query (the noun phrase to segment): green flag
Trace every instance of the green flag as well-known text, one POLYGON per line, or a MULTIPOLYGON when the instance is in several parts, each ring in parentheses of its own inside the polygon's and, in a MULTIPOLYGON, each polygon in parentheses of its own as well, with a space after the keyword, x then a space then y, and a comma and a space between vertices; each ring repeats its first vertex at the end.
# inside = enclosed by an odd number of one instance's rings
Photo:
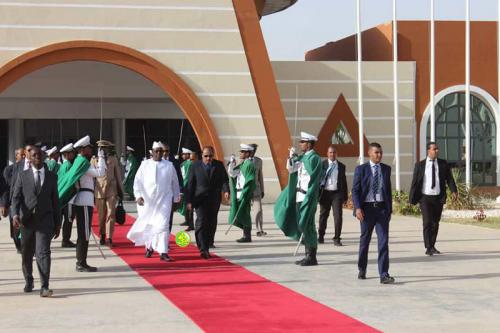
POLYGON ((60 165, 56 162, 58 161, 51 159, 47 159, 49 160, 46 160, 47 169, 57 174, 60 167, 60 165))
POLYGON ((61 166, 60 167, 57 173, 58 177, 58 179, 60 179, 68 172, 72 165, 72 164, 69 160, 65 160, 61 166))
POLYGON ((320 177, 322 172, 321 159, 317 153, 313 151, 310 153, 299 156, 297 160, 303 162, 305 168, 310 177, 307 192, 303 201, 299 206, 296 202, 296 190, 298 178, 297 172, 291 173, 289 176, 288 186, 283 190, 277 199, 274 208, 274 214, 275 222, 279 228, 283 231, 286 236, 298 241, 303 232, 304 243, 312 247, 317 247, 317 233, 314 219, 317 207, 319 196, 320 177))
POLYGON ((125 192, 129 194, 132 199, 134 196, 133 186, 135 178, 136 173, 138 169, 139 165, 136 158, 131 154, 130 153, 127 159, 127 163, 129 164, 129 169, 125 176, 123 183, 124 188, 125 192))
MULTIPOLYGON (((183 178, 183 188, 186 189, 188 185, 189 179, 190 168, 193 162, 189 159, 182 162, 181 166, 181 170, 183 178)), ((178 211, 182 216, 186 216, 186 201, 182 199, 182 204, 178 211)))
POLYGON ((241 195, 239 199, 237 199, 236 184, 236 178, 230 177, 229 181, 231 190, 231 204, 229 218, 229 224, 232 224, 242 229, 250 227, 251 229, 252 222, 250 212, 250 206, 255 188, 255 165, 248 159, 241 164, 235 167, 235 169, 239 168, 242 174, 245 179, 245 183, 241 191, 241 195))
POLYGON ((84 156, 78 155, 75 159, 70 169, 66 173, 63 177, 58 179, 58 189, 60 205, 61 208, 67 205, 67 204, 76 193, 75 183, 83 176, 90 167, 90 163, 84 156))

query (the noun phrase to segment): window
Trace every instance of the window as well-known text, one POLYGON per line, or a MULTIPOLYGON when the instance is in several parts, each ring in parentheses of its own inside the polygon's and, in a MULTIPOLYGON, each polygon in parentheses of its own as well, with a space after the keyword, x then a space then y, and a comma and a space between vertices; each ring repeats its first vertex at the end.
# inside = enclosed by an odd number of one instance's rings
MULTIPOLYGON (((471 180, 474 185, 496 185, 496 123, 493 114, 486 104, 477 96, 471 95, 471 170, 472 176, 471 180)), ((448 160, 452 168, 457 168, 465 170, 465 93, 461 92, 455 92, 447 95, 438 102, 435 107, 435 115, 436 141, 440 149, 440 157, 448 160)), ((430 119, 427 128, 427 143, 430 139, 430 119)))

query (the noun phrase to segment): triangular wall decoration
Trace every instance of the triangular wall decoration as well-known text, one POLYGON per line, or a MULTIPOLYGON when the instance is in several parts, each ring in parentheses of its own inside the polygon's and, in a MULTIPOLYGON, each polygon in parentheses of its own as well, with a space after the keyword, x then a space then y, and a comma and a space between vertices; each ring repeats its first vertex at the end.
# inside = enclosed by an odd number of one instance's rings
MULTIPOLYGON (((346 129, 351 140, 351 143, 347 144, 333 144, 336 148, 339 157, 359 157, 359 125, 344 97, 341 93, 322 127, 318 136, 318 142, 315 149, 322 157, 326 155, 327 148, 332 142, 332 138, 340 124, 346 129)), ((368 141, 365 135, 363 135, 364 145, 364 155, 367 156, 368 146, 368 141)))

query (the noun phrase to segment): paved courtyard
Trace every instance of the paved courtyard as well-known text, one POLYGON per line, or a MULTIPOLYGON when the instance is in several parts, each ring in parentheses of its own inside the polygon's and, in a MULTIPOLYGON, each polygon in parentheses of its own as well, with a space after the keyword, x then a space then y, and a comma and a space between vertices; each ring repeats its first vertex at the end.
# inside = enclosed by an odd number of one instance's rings
MULTIPOLYGON (((221 212, 216 240, 216 254, 255 273, 385 332, 498 332, 500 325, 500 303, 499 299, 500 271, 500 231, 470 226, 442 223, 437 247, 444 254, 431 257, 425 256, 421 238, 421 223, 417 218, 393 217, 390 233, 391 274, 396 278, 396 285, 380 285, 377 274, 376 257, 376 238, 372 242, 367 281, 357 280, 357 254, 359 226, 348 210, 344 211, 343 247, 334 247, 329 233, 325 244, 320 245, 318 252, 319 266, 304 268, 293 264, 295 243, 286 239, 276 227, 272 219, 272 205, 264 208, 265 228, 268 233, 267 237, 255 238, 252 244, 237 244, 234 240, 241 236, 241 231, 235 228, 226 236, 227 209, 221 212)), ((35 329, 39 332, 87 331, 110 332, 139 332, 160 330, 167 332, 200 332, 199 327, 109 250, 105 249, 107 259, 103 261, 94 245, 89 252, 89 263, 99 267, 99 272, 92 275, 74 272, 74 250, 59 248, 59 241, 54 242, 51 287, 54 291, 53 299, 41 299, 37 294, 27 295, 22 292, 24 283, 20 269, 20 260, 9 238, 7 220, 3 219, 0 225, 0 300, 0 327, 7 332, 26 332, 35 329)), ((180 230, 181 217, 176 214, 174 231, 180 230)), ((39 288, 38 276, 35 270, 35 288, 39 288)), ((130 214, 134 211, 133 205, 128 205, 130 214)))

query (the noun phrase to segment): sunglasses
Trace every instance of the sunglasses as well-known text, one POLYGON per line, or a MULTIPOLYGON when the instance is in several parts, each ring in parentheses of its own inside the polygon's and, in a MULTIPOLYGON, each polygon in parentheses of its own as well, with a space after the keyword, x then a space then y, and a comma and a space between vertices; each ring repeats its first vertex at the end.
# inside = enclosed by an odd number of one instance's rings
POLYGON ((214 155, 203 155, 203 157, 210 158, 214 157, 212 156, 214 155))
POLYGON ((152 151, 154 152, 152 153, 160 153, 164 151, 161 149, 156 149, 152 151))
POLYGON ((298 142, 303 143, 307 143, 310 141, 301 140, 298 142))

